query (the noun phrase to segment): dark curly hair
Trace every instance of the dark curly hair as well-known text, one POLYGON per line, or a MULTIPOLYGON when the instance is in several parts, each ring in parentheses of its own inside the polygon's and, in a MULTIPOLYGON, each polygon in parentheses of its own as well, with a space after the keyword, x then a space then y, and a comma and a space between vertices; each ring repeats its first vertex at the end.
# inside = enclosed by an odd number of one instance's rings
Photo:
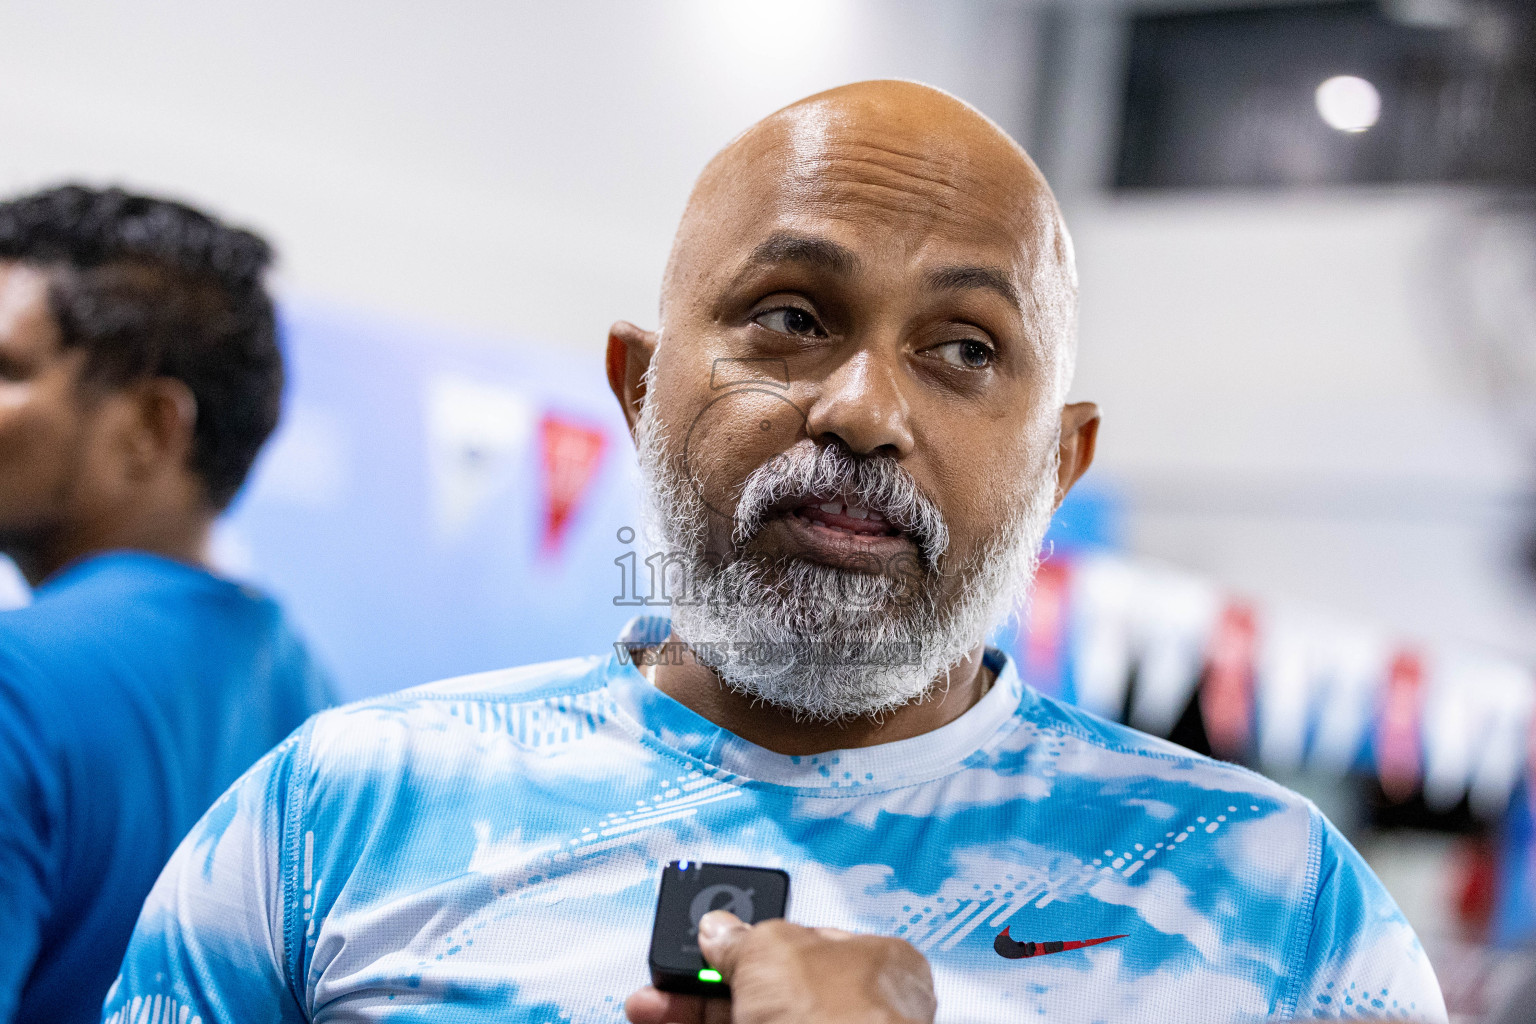
POLYGON ((197 402, 191 469, 200 477, 215 508, 224 509, 238 492, 260 448, 277 424, 284 378, 273 305, 262 280, 273 256, 269 244, 253 233, 227 226, 183 203, 124 192, 119 188, 96 189, 69 184, 0 203, 0 258, 38 266, 50 275, 50 303, 65 345, 87 350, 84 383, 111 387, 154 376, 174 377, 187 385, 197 402))

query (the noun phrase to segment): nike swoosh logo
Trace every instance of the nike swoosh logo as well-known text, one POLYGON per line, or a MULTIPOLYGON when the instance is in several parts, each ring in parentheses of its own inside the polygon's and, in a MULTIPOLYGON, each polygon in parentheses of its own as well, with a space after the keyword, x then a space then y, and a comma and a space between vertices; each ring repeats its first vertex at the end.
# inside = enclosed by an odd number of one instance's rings
POLYGON ((995 951, 1001 956, 1008 959, 1023 959, 1094 946, 1128 936, 1124 934, 1077 941, 1022 942, 1010 938, 1009 927, 1005 927, 995 938, 993 945, 995 951))

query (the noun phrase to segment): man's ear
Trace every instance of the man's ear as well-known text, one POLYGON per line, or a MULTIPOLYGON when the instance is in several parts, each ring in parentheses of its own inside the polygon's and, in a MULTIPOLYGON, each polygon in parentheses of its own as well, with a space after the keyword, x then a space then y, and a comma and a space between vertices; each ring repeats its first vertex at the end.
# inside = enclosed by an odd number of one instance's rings
POLYGON ((1070 489, 1091 465, 1095 453, 1097 436, 1100 423, 1100 414, 1096 404, 1089 402, 1067 404, 1062 410, 1056 502, 1058 507, 1070 489))
POLYGON ((190 389, 182 380, 168 377, 152 377, 126 385, 120 397, 125 407, 120 436, 125 456, 125 469, 131 479, 148 479, 168 469, 179 471, 189 468, 197 415, 197 402, 190 389))
POLYGON ((657 335, 626 321, 618 321, 609 330, 606 358, 606 368, 611 389, 620 404, 633 437, 642 407, 646 397, 645 376, 656 348, 657 335))

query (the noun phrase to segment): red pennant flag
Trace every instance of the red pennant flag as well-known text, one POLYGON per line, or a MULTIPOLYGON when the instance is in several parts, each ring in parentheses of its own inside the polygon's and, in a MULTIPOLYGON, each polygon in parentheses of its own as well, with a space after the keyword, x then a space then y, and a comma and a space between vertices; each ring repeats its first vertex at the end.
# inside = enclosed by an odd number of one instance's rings
POLYGON ((1070 568, 1064 559, 1052 558, 1040 562, 1029 599, 1024 654, 1025 681, 1049 696, 1061 696, 1064 643, 1068 609, 1070 568))
POLYGON ((1200 707, 1206 735, 1214 756, 1227 759, 1238 758, 1248 751, 1252 737, 1254 709, 1254 671, 1257 631, 1254 609, 1244 602, 1233 602, 1224 609, 1216 625, 1209 647, 1207 673, 1200 694, 1200 707))
POLYGON ((558 552, 570 520, 596 474, 606 443, 606 436, 601 430, 569 420, 552 413, 545 413, 539 426, 544 474, 544 513, 542 547, 544 552, 551 555, 558 552))
POLYGON ((1423 771, 1422 730, 1422 711, 1424 695, 1424 668, 1420 656, 1414 651, 1401 651, 1393 659, 1389 668, 1374 739, 1374 751, 1378 776, 1383 792, 1396 803, 1408 799, 1419 786, 1423 771))

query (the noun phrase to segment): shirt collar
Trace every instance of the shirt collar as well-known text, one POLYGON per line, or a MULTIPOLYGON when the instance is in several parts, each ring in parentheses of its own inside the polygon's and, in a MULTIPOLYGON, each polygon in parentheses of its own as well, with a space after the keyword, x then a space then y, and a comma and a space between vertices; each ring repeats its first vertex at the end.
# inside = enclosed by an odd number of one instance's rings
POLYGON ((993 745, 1018 722, 1017 712, 1035 696, 1019 679, 1013 660, 994 648, 987 648, 986 663, 996 674, 996 682, 980 701, 957 719, 926 734, 889 743, 804 756, 783 755, 755 745, 718 726, 656 689, 636 669, 632 652, 662 643, 671 628, 665 617, 641 616, 630 622, 621 633, 606 667, 608 684, 620 711, 652 740, 687 758, 744 779, 818 792, 843 789, 848 795, 908 785, 957 772, 967 759, 993 745))

